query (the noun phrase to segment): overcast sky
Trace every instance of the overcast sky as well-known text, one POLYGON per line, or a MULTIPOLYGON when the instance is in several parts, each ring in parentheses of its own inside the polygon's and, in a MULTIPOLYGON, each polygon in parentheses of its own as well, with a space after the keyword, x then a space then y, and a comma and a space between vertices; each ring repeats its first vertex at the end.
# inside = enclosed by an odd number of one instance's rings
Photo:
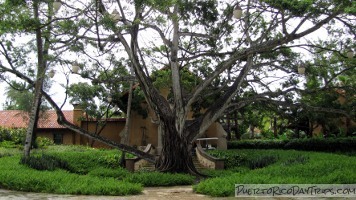
MULTIPOLYGON (((49 92, 52 96, 53 98, 59 106, 63 103, 65 95, 65 90, 58 84, 65 83, 65 78, 61 71, 57 71, 57 72, 52 80, 53 81, 52 86, 49 92)), ((2 82, 2 84, 0 81, 0 96, 1 94, 0 103, 0 110, 3 110, 3 103, 4 105, 6 99, 5 92, 6 83, 2 82)), ((326 33, 325 29, 320 29, 320 30, 308 36, 308 38, 316 39, 326 37, 326 33)), ((70 79, 71 83, 73 83, 81 81, 79 75, 70 74, 70 79)), ((63 108, 63 110, 69 110, 73 109, 73 106, 69 104, 69 98, 63 108)))

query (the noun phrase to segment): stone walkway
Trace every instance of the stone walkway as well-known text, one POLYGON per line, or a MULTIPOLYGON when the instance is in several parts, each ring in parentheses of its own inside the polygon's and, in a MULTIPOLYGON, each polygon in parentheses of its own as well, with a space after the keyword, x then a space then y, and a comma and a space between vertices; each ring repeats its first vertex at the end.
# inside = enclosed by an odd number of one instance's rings
POLYGON ((94 196, 72 195, 60 195, 56 194, 36 193, 32 193, 13 191, 0 189, 0 200, 9 200, 7 199, 14 200, 47 200, 114 200, 112 199, 119 200, 163 200, 167 199, 176 200, 187 200, 191 199, 197 200, 226 199, 228 198, 214 198, 199 194, 193 193, 191 186, 179 186, 175 187, 164 187, 144 188, 143 194, 139 195, 127 196, 122 197, 118 196, 94 196))
POLYGON ((60 195, 56 194, 36 193, 32 193, 13 191, 0 189, 0 200, 215 200, 230 200, 234 199, 243 200, 265 200, 263 199, 272 200, 339 200, 343 200, 347 199, 352 200, 356 198, 280 198, 276 197, 268 198, 256 198, 258 197, 240 198, 233 197, 225 198, 217 198, 209 197, 204 195, 193 193, 192 186, 177 186, 175 187, 164 187, 144 188, 143 193, 144 194, 138 195, 120 197, 122 196, 96 196, 74 195, 60 195))

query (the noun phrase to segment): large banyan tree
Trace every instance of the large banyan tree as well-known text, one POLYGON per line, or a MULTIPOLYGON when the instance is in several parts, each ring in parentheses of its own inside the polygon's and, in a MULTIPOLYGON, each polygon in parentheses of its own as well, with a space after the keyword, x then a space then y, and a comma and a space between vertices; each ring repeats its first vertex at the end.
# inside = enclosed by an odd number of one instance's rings
MULTIPOLYGON (((61 113, 60 108, 47 92, 41 93, 58 112, 60 122, 67 127, 87 136, 154 162, 158 170, 168 172, 197 173, 190 154, 193 141, 201 135, 228 110, 236 110, 256 102, 263 102, 284 105, 298 101, 297 93, 302 92, 300 85, 304 77, 298 74, 297 68, 302 66, 312 68, 313 64, 305 54, 318 54, 319 50, 339 57, 340 69, 333 71, 337 75, 354 69, 355 62, 349 51, 354 48, 355 26, 355 2, 348 0, 121 0, 71 0, 59 2, 34 0, 10 6, 22 7, 28 18, 34 16, 30 8, 35 5, 40 7, 40 17, 36 21, 19 20, 9 17, 5 20, 19 23, 32 22, 29 27, 19 27, 20 32, 30 35, 32 29, 44 31, 42 39, 48 43, 44 64, 47 71, 63 67, 63 71, 68 71, 68 67, 74 63, 79 64, 82 78, 91 80, 88 84, 99 85, 114 97, 120 91, 130 68, 134 71, 134 77, 143 93, 146 101, 156 114, 162 137, 162 152, 158 159, 137 150, 124 144, 116 144, 101 137, 89 133, 67 122, 61 113), (154 84, 152 73, 163 68, 170 70, 168 83, 171 93, 169 100, 160 95, 158 84, 154 84), (189 70, 199 80, 188 89, 184 88, 186 80, 182 74, 189 70), (193 110, 198 112, 193 120, 187 120, 187 115, 193 110), (58 12, 45 12, 49 9, 55 9, 60 5, 58 12)), ((15 74, 31 84, 35 84, 36 79, 32 79, 20 70, 3 63, 1 67, 3 72, 15 74)), ((9 49, 3 46, 2 53, 10 56, 9 49)), ((15 31, 4 31, 8 35, 16 36, 15 31)), ((6 59, 10 64, 13 59, 6 59)))

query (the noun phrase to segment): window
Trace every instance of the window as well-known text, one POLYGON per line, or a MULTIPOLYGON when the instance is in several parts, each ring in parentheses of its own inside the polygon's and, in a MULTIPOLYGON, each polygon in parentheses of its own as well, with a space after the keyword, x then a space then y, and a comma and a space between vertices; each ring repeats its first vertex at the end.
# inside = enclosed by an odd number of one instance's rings
POLYGON ((61 133, 54 133, 53 136, 53 140, 55 144, 63 144, 63 134, 61 133))

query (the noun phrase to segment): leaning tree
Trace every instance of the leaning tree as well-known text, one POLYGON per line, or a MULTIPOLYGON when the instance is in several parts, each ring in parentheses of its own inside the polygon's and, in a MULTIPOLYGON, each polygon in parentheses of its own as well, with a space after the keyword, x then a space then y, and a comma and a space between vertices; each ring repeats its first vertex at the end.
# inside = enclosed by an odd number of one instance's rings
MULTIPOLYGON (((197 173, 190 154, 193 141, 205 132, 226 110, 239 109, 254 102, 269 102, 281 105, 290 105, 296 100, 301 89, 297 86, 304 78, 297 73, 297 67, 307 60, 303 50, 314 47, 332 52, 337 52, 346 59, 352 53, 347 53, 345 45, 330 49, 324 48, 323 44, 315 44, 311 42, 316 33, 323 40, 342 40, 354 37, 355 5, 351 0, 258 0, 237 1, 229 0, 224 1, 212 0, 155 0, 107 1, 103 0, 87 1, 63 1, 61 9, 53 21, 40 23, 44 29, 50 25, 54 28, 48 31, 55 35, 51 39, 51 50, 57 55, 52 57, 58 67, 73 62, 67 59, 72 53, 81 64, 82 77, 90 79, 92 84, 117 84, 125 78, 121 76, 110 76, 107 80, 104 75, 121 68, 123 60, 133 71, 147 102, 157 117, 162 137, 163 148, 160 157, 156 160, 151 156, 126 145, 113 143, 101 137, 92 135, 67 122, 50 95, 42 90, 42 94, 57 111, 60 123, 71 129, 156 163, 159 171, 197 173), (164 99, 152 77, 152 73, 162 68, 170 70, 170 99, 164 99), (183 74, 187 69, 199 77, 199 82, 188 90, 184 88, 183 74), (198 114, 193 120, 186 119, 193 107, 198 114), (338 37, 334 33, 340 26, 344 31, 343 37, 338 37), (214 101, 207 101, 213 97, 214 101)), ((21 72, 15 71, 16 75, 21 76, 21 72)), ((34 84, 30 79, 26 79, 29 83, 34 84)))

